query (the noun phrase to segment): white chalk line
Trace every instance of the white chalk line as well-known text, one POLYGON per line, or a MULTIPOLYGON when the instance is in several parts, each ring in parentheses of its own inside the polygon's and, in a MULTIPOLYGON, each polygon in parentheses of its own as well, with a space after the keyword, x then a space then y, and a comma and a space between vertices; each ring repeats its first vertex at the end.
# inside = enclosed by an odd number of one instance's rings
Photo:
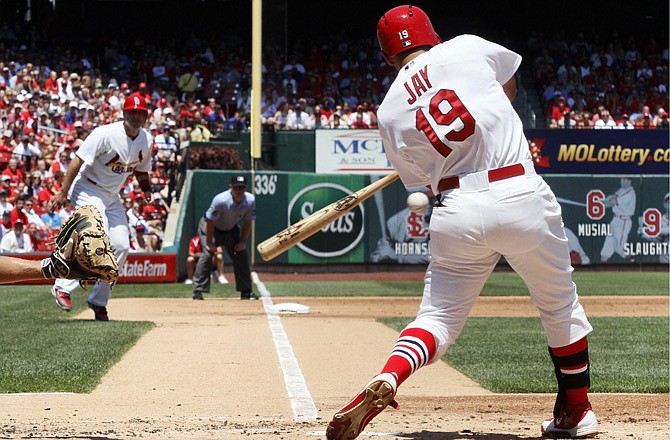
POLYGON ((284 377, 285 384, 293 412, 294 420, 317 420, 318 412, 308 389, 298 362, 295 356, 290 343, 281 323, 279 315, 271 310, 273 304, 270 293, 258 276, 257 272, 252 272, 252 279, 258 288, 272 335, 281 369, 284 377))

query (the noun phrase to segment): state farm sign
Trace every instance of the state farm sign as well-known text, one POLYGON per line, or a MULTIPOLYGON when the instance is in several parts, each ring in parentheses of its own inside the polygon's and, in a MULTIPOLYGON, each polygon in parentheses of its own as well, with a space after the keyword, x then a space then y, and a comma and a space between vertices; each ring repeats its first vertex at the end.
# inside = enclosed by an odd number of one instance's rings
POLYGON ((120 272, 119 282, 124 283, 170 282, 176 281, 176 254, 130 253, 120 272))

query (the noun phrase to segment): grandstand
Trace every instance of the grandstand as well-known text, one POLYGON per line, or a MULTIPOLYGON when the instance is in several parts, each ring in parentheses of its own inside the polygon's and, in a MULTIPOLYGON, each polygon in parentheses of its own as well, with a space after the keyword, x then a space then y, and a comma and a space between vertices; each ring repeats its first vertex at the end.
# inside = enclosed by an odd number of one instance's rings
MULTIPOLYGON (((169 224, 176 226, 168 214, 177 212, 178 196, 188 162, 181 148, 189 143, 233 139, 256 124, 250 120, 251 70, 248 33, 251 24, 234 17, 249 16, 249 5, 225 1, 192 2, 183 14, 174 14, 174 8, 186 5, 168 1, 110 2, 74 2, 67 4, 36 1, 14 10, 3 3, 0 13, 0 129, 5 135, 0 146, 0 172, 11 175, 4 209, 11 209, 22 194, 28 194, 34 203, 34 248, 46 250, 45 239, 58 229, 45 215, 50 194, 58 187, 57 171, 67 169, 67 159, 95 127, 120 119, 122 102, 130 92, 141 91, 151 102, 151 116, 146 128, 154 135, 154 190, 163 197, 154 207, 136 203, 137 182, 129 180, 123 194, 128 207, 131 237, 140 223, 153 238, 149 246, 138 245, 137 251, 158 250, 174 241, 164 235, 169 224), (18 164, 18 174, 9 167, 13 158, 18 164), (165 25, 172 30, 167 36, 160 31, 165 25), (130 6, 135 10, 131 18, 125 13, 130 6), (82 25, 76 28, 67 25, 74 21, 82 25), (142 18, 151 15, 150 24, 142 18)), ((535 13, 547 20, 530 22, 531 11, 521 10, 509 19, 510 27, 503 32, 489 26, 504 7, 495 2, 483 2, 482 7, 490 12, 473 19, 473 11, 452 10, 437 26, 445 38, 464 31, 497 38, 524 55, 525 61, 518 74, 519 95, 514 104, 526 127, 668 129, 668 28, 663 11, 638 10, 632 16, 610 11, 601 17, 610 24, 626 22, 626 31, 611 31, 611 26, 587 26, 588 14, 561 21, 547 7, 535 6, 535 13)), ((262 128, 264 132, 302 130, 376 128, 375 112, 395 73, 381 58, 372 30, 378 11, 375 2, 355 17, 343 10, 333 13, 333 19, 349 23, 329 32, 308 18, 305 2, 275 2, 266 5, 263 53, 262 128)))

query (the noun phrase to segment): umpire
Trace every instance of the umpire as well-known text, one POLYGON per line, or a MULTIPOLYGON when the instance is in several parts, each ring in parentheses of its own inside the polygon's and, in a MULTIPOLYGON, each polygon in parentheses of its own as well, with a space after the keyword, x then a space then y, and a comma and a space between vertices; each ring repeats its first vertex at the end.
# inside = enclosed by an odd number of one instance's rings
POLYGON ((251 230, 251 224, 255 219, 255 197, 250 193, 246 192, 247 185, 246 178, 242 175, 237 175, 232 178, 228 189, 214 197, 209 208, 199 223, 198 232, 200 237, 203 256, 198 259, 193 280, 193 300, 203 300, 203 292, 210 292, 210 281, 212 269, 212 255, 216 253, 217 246, 223 246, 232 260, 234 269, 236 290, 240 292, 240 300, 255 300, 259 297, 253 293, 249 261, 246 249, 246 241, 251 230), (238 224, 240 218, 244 221, 241 232, 238 224))

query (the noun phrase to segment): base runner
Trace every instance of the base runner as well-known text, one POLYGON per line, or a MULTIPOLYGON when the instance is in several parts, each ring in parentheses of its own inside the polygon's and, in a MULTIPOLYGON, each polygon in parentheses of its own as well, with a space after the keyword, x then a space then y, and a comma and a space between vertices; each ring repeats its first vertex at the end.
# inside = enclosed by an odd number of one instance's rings
MULTIPOLYGON (((147 104, 144 97, 136 92, 127 97, 123 105, 124 120, 94 129, 78 150, 67 171, 62 187, 53 199, 52 210, 57 210, 66 203, 69 197, 75 207, 86 205, 93 205, 99 210, 105 222, 105 227, 118 261, 118 266, 122 268, 130 248, 127 217, 119 192, 130 176, 134 174, 147 202, 152 199, 149 172, 151 168, 151 151, 148 132, 143 128, 148 116, 147 104)), ((97 281, 87 299, 88 305, 94 312, 96 321, 109 321, 106 307, 111 295, 113 283, 97 281)), ((59 307, 65 311, 71 310, 71 294, 79 285, 79 281, 58 279, 51 290, 59 307)))

